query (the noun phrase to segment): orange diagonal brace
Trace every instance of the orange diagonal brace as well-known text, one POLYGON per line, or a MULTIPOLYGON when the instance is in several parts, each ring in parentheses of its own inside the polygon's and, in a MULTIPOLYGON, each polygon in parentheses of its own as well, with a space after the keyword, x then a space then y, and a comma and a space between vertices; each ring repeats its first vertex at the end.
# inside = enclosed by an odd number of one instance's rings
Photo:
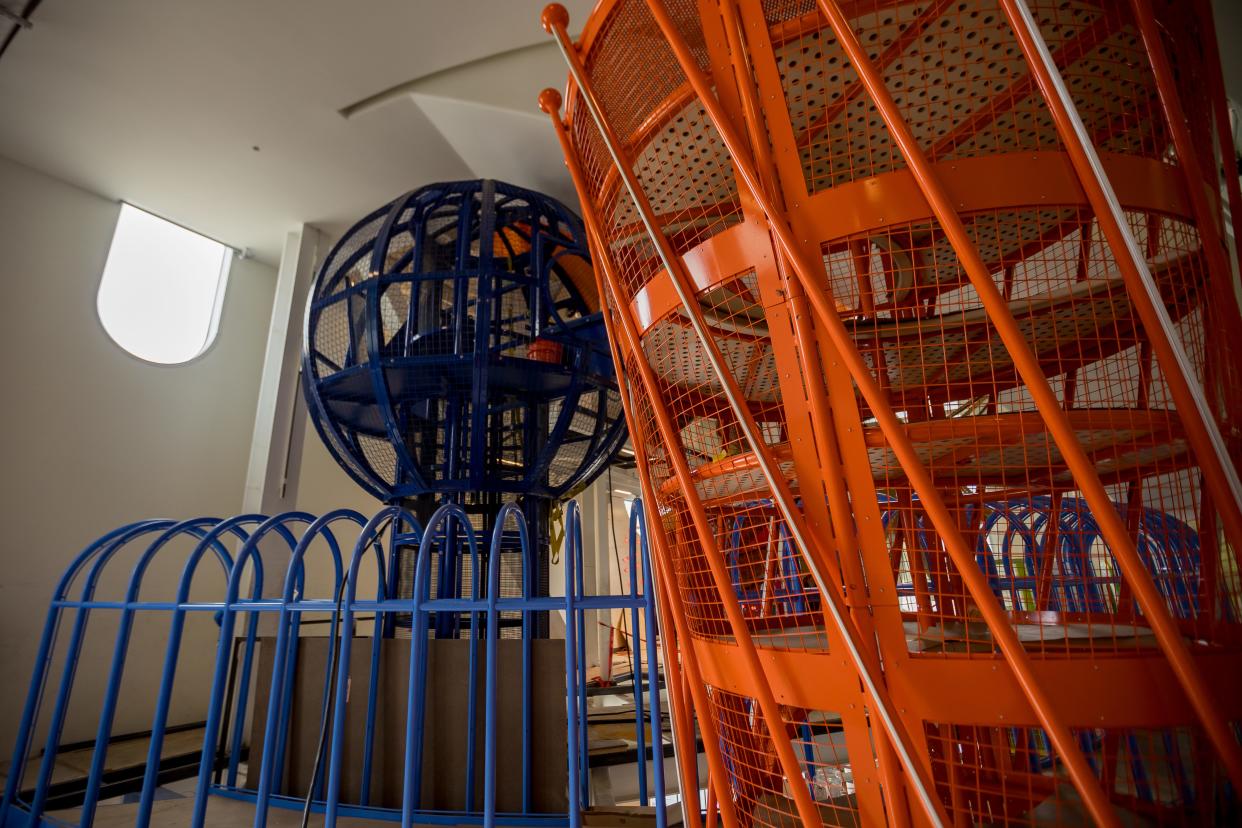
MULTIPOLYGON (((949 512, 866 365, 815 275, 818 269, 796 241, 787 222, 764 192, 743 142, 727 119, 688 47, 659 0, 648 0, 649 7, 732 157, 740 178, 767 214, 773 232, 790 257, 818 316, 858 385, 901 462, 1003 654, 1097 823, 1116 826, 1118 821, 1074 737, 1035 678, 1030 661, 949 512)), ((1107 512, 1098 520, 1105 525, 1111 516, 1114 525, 1105 534, 1111 544, 1126 543, 1145 581, 1155 590, 1097 478, 1040 369, 957 216, 937 183, 919 182, 985 304, 1016 361, 1020 361, 1029 384, 1039 381, 1045 394, 1039 409, 1052 408, 1052 415, 1046 412, 1063 455, 1078 454, 1073 466, 1085 467, 1095 482, 1095 491, 1088 495, 1094 509, 1107 512), (1061 414, 1059 425, 1051 420, 1061 414), (1002 327, 1007 317, 1008 332, 1002 327)), ((915 166, 910 153, 917 153, 925 173, 931 172, 868 58, 835 2, 819 3, 907 159, 915 166)))
MULTIPOLYGON (((692 282, 681 259, 673 252, 666 237, 654 226, 654 213, 623 154, 619 141, 600 111, 590 83, 565 29, 566 15, 562 7, 552 6, 544 15, 545 25, 555 36, 577 86, 628 189, 680 297, 683 310, 693 322, 706 356, 724 389, 791 534, 815 578, 825 604, 877 714, 897 750, 922 807, 936 825, 946 822, 942 804, 932 795, 926 767, 915 759, 905 727, 895 715, 886 690, 872 673, 859 632, 848 619, 839 590, 839 579, 826 580, 822 570, 828 558, 818 539, 808 533, 787 484, 777 469, 731 373, 727 370, 715 342, 707 334, 700 307, 691 300, 692 282)), ((682 484, 699 535, 706 547, 705 556, 744 657, 755 677, 764 674, 701 503, 694 491, 688 465, 680 452, 670 452, 670 459, 682 484)), ((807 790, 797 782, 801 774, 788 739, 778 737, 769 723, 769 732, 802 820, 812 825, 821 823, 807 790)), ((627 304, 617 303, 625 332, 648 387, 658 388, 655 375, 641 355, 637 325, 627 304)), ((767 721, 781 721, 767 679, 756 684, 757 696, 767 721)), ((653 407, 667 446, 678 446, 677 434, 660 401, 653 392, 653 407)), ((592 208, 584 204, 584 212, 589 214, 592 208)), ((610 278, 616 275, 605 269, 610 278)))
MULTIPOLYGON (((670 450, 668 454, 696 529, 706 548, 705 556, 744 663, 766 727, 786 778, 800 818, 806 825, 817 826, 822 824, 819 813, 802 778, 802 772, 789 740, 785 735, 784 721, 759 657, 711 530, 707 515, 695 490, 689 467, 682 453, 670 450)), ((614 300, 624 331, 625 341, 638 366, 665 445, 671 448, 678 445, 678 432, 663 402, 658 395, 658 382, 643 354, 635 323, 625 303, 614 300)), ((567 16, 562 7, 549 7, 544 14, 545 27, 556 37, 585 98, 590 101, 591 92, 565 28, 567 16)), ((601 246, 600 263, 614 297, 620 296, 620 286, 601 246)), ((594 229, 600 227, 584 197, 584 216, 594 229)), ((628 185, 632 173, 622 162, 616 166, 628 185)), ((728 779, 722 766, 713 776, 722 779, 728 779)), ((644 204, 638 204, 639 212, 650 219, 644 204)), ((557 118, 558 137, 565 129, 557 118)), ((576 165, 575 156, 567 155, 567 162, 576 165)), ((606 134, 605 140, 616 137, 606 134)))
MULTIPOLYGON (((1186 433, 1235 549, 1242 548, 1242 489, 1202 390, 1193 386, 1189 361, 1172 336, 1173 325, 1144 260, 1124 223, 1119 206, 1063 84, 1023 0, 1002 0, 1001 4, 1051 112, 1057 128, 1118 265, 1169 386, 1186 433)), ((1074 472, 1140 605, 1236 787, 1242 788, 1242 753, 1229 724, 1216 707, 1209 687, 1196 665, 1161 597, 1114 510, 1098 507, 1091 497, 1107 498, 1092 468, 1089 475, 1074 472), (1120 548, 1109 530, 1126 536, 1127 543, 1120 548)), ((1221 254, 1219 237, 1205 202, 1193 152, 1167 64, 1157 69, 1164 54, 1159 34, 1140 2, 1134 5, 1153 63, 1161 100, 1168 114, 1181 162, 1188 174, 1188 183, 1204 244, 1221 254)), ((1081 447, 1071 457, 1058 436, 1057 442, 1073 468, 1081 447)), ((1033 395, 1038 390, 1031 381, 1033 395)))
MULTIPOLYGON (((822 475, 831 516, 831 528, 837 542, 845 586, 860 590, 866 582, 857 554, 858 542, 845 481, 844 469, 826 389, 822 383, 805 383, 805 388, 813 434, 828 473, 822 475)), ((766 193, 780 204, 781 198, 780 177, 767 142, 760 96, 756 89, 742 22, 738 13, 737 0, 724 0, 721 4, 722 19, 744 119, 766 193)), ((899 773, 901 762, 887 733, 879 731, 877 743, 886 809, 894 828, 905 828, 911 820, 899 773)), ((818 352, 805 294, 796 279, 787 278, 788 263, 780 250, 773 245, 773 254, 782 280, 788 287, 791 325, 798 350, 814 366, 818 352)), ((854 610, 852 618, 869 645, 865 652, 872 670, 879 675, 880 669, 873 618, 869 612, 854 610)), ((919 19, 931 20, 939 12, 928 8, 919 19)), ((814 507, 804 495, 804 508, 814 507)))
MULTIPOLYGON (((1233 149, 1233 140, 1218 44, 1212 6, 1208 0, 1193 0, 1196 14, 1204 28, 1202 42, 1211 84, 1209 92, 1217 134, 1217 140, 1222 163, 1235 243, 1242 243, 1242 185, 1239 181, 1239 173, 1236 156, 1233 149)), ((1231 288, 1230 298, 1236 303, 1238 298, 1231 288)))
MULTIPOLYGON (((709 778, 715 784, 725 784, 727 779, 714 718, 685 622, 686 615, 680 606, 680 599, 670 567, 670 552, 662 521, 656 511, 658 503, 644 452, 635 452, 639 470, 645 508, 649 508, 647 526, 656 544, 651 557, 656 563, 661 597, 666 596, 677 639, 684 644, 680 651, 698 721, 704 737, 704 748, 709 768, 709 778)), ((540 106, 551 118, 575 186, 584 209, 584 218, 612 352, 624 394, 623 360, 620 349, 623 342, 630 346, 629 340, 619 335, 607 301, 608 292, 616 290, 616 280, 589 200, 581 168, 559 115, 561 97, 555 90, 547 89, 539 97, 540 106)), ((726 828, 738 828, 737 818, 731 795, 718 796, 722 820, 726 828)), ((636 442, 641 442, 644 435, 632 413, 632 406, 623 405, 628 430, 636 442)), ((691 767, 680 763, 683 803, 689 794, 691 767)), ((688 762, 694 763, 698 752, 680 750, 688 762)), ((636 360, 641 360, 641 350, 633 351, 636 360)), ((697 793, 696 789, 695 819, 698 823, 697 793)), ((669 695, 671 700, 673 689, 670 682, 669 695)))

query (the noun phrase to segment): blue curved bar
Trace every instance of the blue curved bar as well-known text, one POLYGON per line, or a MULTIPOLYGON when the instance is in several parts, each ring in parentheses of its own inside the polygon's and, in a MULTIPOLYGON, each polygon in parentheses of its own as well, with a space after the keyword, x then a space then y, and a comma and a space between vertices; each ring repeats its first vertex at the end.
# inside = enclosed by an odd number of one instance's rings
MULTIPOLYGON (((534 594, 539 556, 523 508, 513 501, 500 506, 484 555, 466 510, 451 502, 435 511, 424 530, 409 512, 391 505, 369 518, 345 508, 318 517, 304 512, 135 522, 108 533, 79 553, 64 571, 53 594, 16 740, 11 773, 0 808, 0 827, 52 825, 45 811, 92 614, 114 614, 118 621, 104 684, 103 703, 84 791, 81 825, 91 825, 105 786, 104 769, 127 663, 136 655, 129 638, 139 619, 159 612, 168 616, 161 674, 152 700, 151 736, 138 794, 136 825, 150 827, 178 668, 199 654, 186 650, 184 633, 191 612, 211 612, 220 624, 210 684, 203 689, 207 713, 190 824, 206 826, 211 795, 253 802, 255 826, 266 825, 270 808, 301 809, 303 792, 280 790, 294 694, 301 615, 320 612, 340 624, 340 637, 324 678, 326 748, 311 781, 310 810, 324 813, 327 827, 348 815, 403 823, 503 826, 579 825, 589 792, 585 627, 588 613, 625 611, 633 629, 636 755, 641 800, 661 807, 665 799, 655 607, 640 503, 630 519, 628 582, 619 595, 587 595, 584 586, 581 512, 572 500, 566 509, 565 596, 548 598, 534 594), (435 617, 472 639, 469 742, 480 744, 481 755, 466 751, 467 797, 453 812, 421 806, 429 640, 435 617), (565 611, 566 697, 569 807, 565 813, 542 813, 532 810, 533 722, 533 616, 549 611, 565 611), (396 616, 412 614, 401 809, 372 805, 371 777, 378 766, 376 730, 382 646, 397 633, 396 616), (498 806, 498 735, 503 687, 521 687, 521 811, 503 813, 498 806), (351 703, 366 704, 361 763, 363 782, 356 802, 341 799, 349 761, 359 761, 348 731, 352 650, 361 612, 373 614, 367 690, 351 703), (469 555, 473 587, 468 598, 440 597, 433 584, 433 559, 452 543, 451 556, 469 555), (239 785, 252 702, 250 689, 268 682, 262 749, 248 756, 248 788, 239 785), (521 677, 500 671, 501 618, 506 612, 521 616, 521 677), (178 549, 180 576, 172 595, 143 594, 153 562, 173 554, 178 549), (264 597, 265 565, 259 548, 272 540, 289 555, 278 596, 264 597), (394 561, 402 544, 417 543, 413 599, 396 598, 394 561), (134 563, 121 596, 97 595, 102 575, 124 550, 134 563), (311 547, 319 541, 329 550, 314 571, 331 574, 331 596, 306 595, 311 547), (258 625, 263 613, 275 620, 270 675, 257 675, 258 625), (49 733, 27 802, 22 777, 43 718, 49 733), (520 591, 502 588, 501 556, 515 551, 522 570, 520 591), (204 599, 190 597, 213 582, 201 573, 207 556, 220 566, 222 592, 204 599), (52 676, 58 629, 67 612, 74 616, 59 675, 52 676), (359 579, 368 558, 374 562, 377 583, 374 595, 359 596, 359 579), (480 796, 472 788, 477 767, 483 779, 480 796), (42 711, 44 693, 51 687, 54 702, 42 711)), ((657 825, 665 826, 663 807, 657 808, 657 825)), ((437 575, 457 579, 461 573, 442 571, 437 575)))

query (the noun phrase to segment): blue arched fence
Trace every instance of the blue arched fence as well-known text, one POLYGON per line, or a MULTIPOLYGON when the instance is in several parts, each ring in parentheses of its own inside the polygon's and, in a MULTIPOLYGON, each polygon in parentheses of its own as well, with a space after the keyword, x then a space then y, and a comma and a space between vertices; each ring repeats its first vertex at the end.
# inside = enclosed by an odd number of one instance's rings
POLYGON ((581 513, 571 500, 566 511, 563 597, 539 597, 532 579, 535 557, 522 509, 512 504, 503 507, 485 551, 463 509, 450 503, 433 513, 424 530, 407 511, 391 505, 370 518, 348 509, 317 517, 303 512, 185 520, 147 520, 126 525, 99 538, 72 560, 53 591, 0 809, 0 827, 58 825, 45 814, 90 624, 110 615, 117 623, 90 768, 82 795, 80 826, 91 826, 99 800, 127 661, 135 656, 130 638, 137 619, 167 618, 167 634, 135 824, 150 826, 178 665, 200 654, 185 649, 183 633, 192 613, 206 614, 219 624, 191 825, 210 825, 209 806, 214 796, 254 802, 254 825, 265 826, 270 808, 306 808, 305 799, 279 792, 293 715, 295 676, 305 615, 326 615, 337 635, 323 678, 323 730, 308 808, 325 814, 325 826, 349 815, 410 824, 578 825, 590 798, 585 641, 594 612, 621 610, 629 614, 633 635, 633 697, 638 787, 643 804, 657 804, 656 819, 664 827, 665 783, 653 584, 640 503, 636 502, 630 525, 628 583, 620 595, 590 595, 584 588, 581 513), (435 621, 448 616, 469 630, 470 646, 464 801, 459 809, 427 809, 421 792, 428 658, 435 621), (567 811, 541 814, 532 805, 532 718, 534 617, 545 612, 564 612, 567 731, 567 811), (382 650, 406 646, 410 653, 400 809, 376 804, 371 784, 376 766, 378 692, 382 650), (503 814, 497 807, 497 734, 500 692, 514 692, 514 676, 501 676, 497 655, 501 613, 521 613, 521 670, 516 679, 521 698, 521 809, 503 814), (342 777, 347 761, 346 716, 360 612, 372 618, 363 721, 360 794, 351 802, 342 798, 342 777), (433 583, 431 562, 445 543, 460 543, 476 574, 470 597, 441 598, 433 583), (156 559, 187 548, 175 593, 155 598, 143 594, 144 579, 156 559), (486 566, 516 540, 523 555, 522 595, 501 596, 499 566, 486 566), (259 677, 260 620, 273 619, 275 631, 266 705, 260 712, 250 697, 259 677), (103 597, 98 588, 110 565, 122 558, 136 559, 120 597, 103 597), (417 548, 414 598, 394 598, 399 554, 417 548), (191 597, 192 587, 204 588, 199 566, 209 557, 219 565, 225 589, 211 601, 191 597), (288 555, 278 596, 266 596, 263 547, 270 560, 273 547, 288 555), (308 554, 327 554, 314 571, 331 570, 331 594, 308 596, 308 554), (265 722, 262 749, 247 756, 246 722, 252 712, 265 722), (360 576, 366 566, 375 567, 375 594, 359 596, 360 576), (399 617, 410 622, 410 640, 396 638, 399 617), (483 782, 481 809, 473 785, 481 765, 483 782), (35 737, 40 724, 47 725, 40 754, 35 737))

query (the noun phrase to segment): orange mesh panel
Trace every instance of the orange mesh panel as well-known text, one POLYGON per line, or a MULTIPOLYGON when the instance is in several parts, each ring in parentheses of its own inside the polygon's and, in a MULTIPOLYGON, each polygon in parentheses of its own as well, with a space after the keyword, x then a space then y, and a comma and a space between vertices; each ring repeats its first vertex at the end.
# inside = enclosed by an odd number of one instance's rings
MULTIPOLYGON (((1135 599, 1031 393, 842 48, 811 0, 736 0, 744 54, 732 54, 717 2, 680 0, 665 5, 740 130, 768 145, 750 148, 804 248, 823 262, 822 281, 860 351, 1010 621, 1120 816, 1171 824, 1237 820, 1240 809, 1135 599), (737 102, 749 88, 761 111, 752 114, 737 102)), ((935 779, 937 796, 962 824, 1073 824, 1087 813, 1023 696, 888 440, 804 303, 725 147, 643 1, 603 2, 587 24, 583 52, 588 79, 667 240, 688 267, 694 302, 776 465, 828 557, 827 588, 843 590, 866 648, 935 779), (837 482, 847 488, 845 513, 824 503, 837 482), (819 391, 828 411, 812 409, 819 391)), ((1230 720, 1242 719, 1242 577, 1183 422, 1110 246, 1073 173, 1051 116, 997 0, 840 0, 840 5, 952 199, 977 250, 1186 641, 1231 689, 1220 694, 1230 720)), ((882 787, 906 782, 837 753, 841 723, 822 711, 853 711, 859 691, 813 575, 811 551, 794 544, 750 443, 578 91, 570 89, 567 125, 618 288, 605 299, 640 330, 640 348, 622 347, 637 449, 647 460, 674 581, 693 645, 715 653, 702 668, 713 722, 742 824, 797 825, 790 785, 808 785, 825 824, 868 824, 888 818, 882 787), (733 600, 767 665, 793 664, 810 674, 750 674, 720 655, 739 638, 723 608, 733 600), (759 682, 767 682, 785 712, 785 733, 770 734, 752 699, 759 682), (799 779, 783 776, 771 739, 787 739, 802 762, 799 779), (656 411, 672 419, 674 440, 661 437, 656 411), (713 578, 708 555, 720 556, 728 583, 713 578), (675 475, 675 457, 691 469, 688 487, 675 475), (655 372, 654 388, 638 382, 643 364, 655 372)), ((1239 313, 1230 274, 1212 272, 1129 3, 1110 0, 1033 0, 1034 16, 1108 172, 1190 365, 1236 460, 1242 453, 1239 313)), ((1202 166, 1215 168, 1208 86, 1197 43, 1206 31, 1182 3, 1154 2, 1202 166)))
MULTIPOLYGON (((1058 770, 1056 758, 1043 731, 1037 728, 957 725, 928 722, 926 730, 937 786, 953 817, 975 824, 1028 826, 1039 825, 1093 825, 1077 794, 1058 770)), ((1237 813, 1228 790, 1228 783, 1207 759, 1210 749, 1192 728, 1148 729, 1125 728, 1078 729, 1075 735, 1123 824, 1184 826, 1229 824, 1237 813)))
POLYGON ((709 694, 711 708, 717 723, 722 754, 734 778, 733 795, 739 818, 744 824, 790 828, 802 825, 791 798, 789 784, 807 784, 823 825, 829 826, 859 826, 863 825, 857 806, 851 760, 844 739, 845 733, 840 716, 831 712, 785 707, 783 719, 785 734, 795 748, 803 778, 795 782, 783 777, 775 762, 768 732, 756 715, 756 703, 751 699, 713 686, 709 694))

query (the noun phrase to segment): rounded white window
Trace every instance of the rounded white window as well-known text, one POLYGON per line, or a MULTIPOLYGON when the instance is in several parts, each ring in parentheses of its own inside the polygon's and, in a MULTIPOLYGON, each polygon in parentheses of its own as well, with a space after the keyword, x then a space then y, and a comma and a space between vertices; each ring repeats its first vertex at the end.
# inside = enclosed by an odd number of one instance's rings
POLYGON ((104 329, 119 346, 135 356, 155 363, 174 364, 190 361, 204 352, 215 339, 233 251, 230 247, 130 205, 122 205, 97 295, 97 310, 104 329))

